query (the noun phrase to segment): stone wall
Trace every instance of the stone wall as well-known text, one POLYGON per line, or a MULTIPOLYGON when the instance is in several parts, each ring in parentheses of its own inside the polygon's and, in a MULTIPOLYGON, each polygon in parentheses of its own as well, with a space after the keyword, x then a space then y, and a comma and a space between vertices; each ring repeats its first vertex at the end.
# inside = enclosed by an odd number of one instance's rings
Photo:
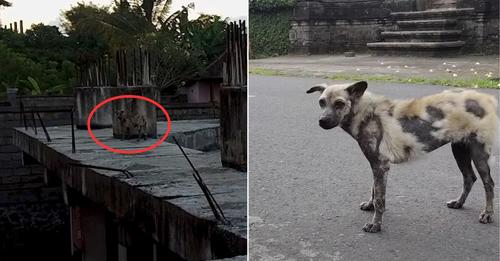
POLYGON ((390 11, 384 4, 384 0, 372 0, 364 1, 356 0, 352 1, 342 0, 332 0, 328 1, 299 1, 292 16, 290 34, 290 52, 298 54, 310 54, 339 53, 352 50, 363 51, 367 50, 366 43, 369 42, 377 41, 380 34, 388 22, 386 18, 389 17, 390 11))
MULTIPOLYGON (((407 12, 416 11, 422 8, 422 0, 327 0, 323 1, 298 1, 293 13, 290 23, 290 30, 289 37, 291 54, 317 54, 340 53, 347 51, 367 52, 366 42, 377 42, 381 40, 380 33, 395 28, 397 22, 390 16, 390 12, 407 12)), ((498 1, 492 0, 458 0, 456 8, 475 8, 474 15, 463 18, 459 18, 464 31, 462 39, 468 43, 463 49, 462 53, 498 53, 498 1)))

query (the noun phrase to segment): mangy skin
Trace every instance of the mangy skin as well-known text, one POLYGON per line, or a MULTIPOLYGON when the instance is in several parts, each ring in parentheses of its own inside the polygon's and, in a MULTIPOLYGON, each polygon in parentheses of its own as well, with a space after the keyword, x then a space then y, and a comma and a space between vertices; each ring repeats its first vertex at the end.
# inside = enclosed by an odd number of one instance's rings
POLYGON ((388 171, 391 163, 395 164, 405 162, 419 155, 430 152, 450 142, 453 154, 463 177, 463 190, 458 199, 447 202, 448 208, 462 208, 476 178, 471 163, 473 162, 484 185, 486 196, 486 205, 479 218, 480 223, 489 223, 493 221, 493 211, 494 183, 491 177, 488 162, 498 127, 498 117, 496 113, 497 102, 493 96, 470 90, 461 90, 445 91, 441 93, 416 99, 402 100, 392 100, 366 92, 367 83, 363 81, 348 85, 329 85, 323 84, 311 87, 306 93, 320 92, 319 104, 323 111, 318 124, 323 128, 329 129, 339 126, 357 140, 372 169, 374 181, 370 200, 361 204, 360 209, 369 211, 375 210, 372 221, 362 228, 367 232, 380 232, 382 223, 382 218, 385 208, 385 195, 388 171))

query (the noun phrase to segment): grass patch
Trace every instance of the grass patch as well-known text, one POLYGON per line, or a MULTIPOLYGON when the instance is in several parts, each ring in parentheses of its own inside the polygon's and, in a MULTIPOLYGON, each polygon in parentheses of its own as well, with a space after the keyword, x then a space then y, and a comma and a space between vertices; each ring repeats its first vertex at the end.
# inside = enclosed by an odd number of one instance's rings
POLYGON ((260 75, 267 76, 290 76, 292 75, 288 74, 285 72, 277 70, 273 70, 262 68, 251 68, 249 71, 250 74, 260 75))
MULTIPOLYGON (((500 89, 500 78, 481 78, 459 79, 438 79, 418 77, 401 77, 390 75, 380 75, 358 74, 348 74, 338 73, 336 74, 332 74, 322 75, 323 78, 331 80, 360 81, 358 80, 377 81, 399 83, 424 84, 445 86, 467 88, 483 88, 500 89)), ((262 68, 250 68, 250 74, 269 76, 311 76, 318 77, 318 75, 302 73, 287 72, 262 68)))
POLYGON ((445 86, 467 88, 485 88, 500 89, 500 79, 484 79, 480 78, 474 79, 438 79, 418 77, 400 77, 388 75, 352 75, 336 74, 334 75, 326 76, 325 79, 336 80, 367 80, 400 83, 424 84, 445 86))

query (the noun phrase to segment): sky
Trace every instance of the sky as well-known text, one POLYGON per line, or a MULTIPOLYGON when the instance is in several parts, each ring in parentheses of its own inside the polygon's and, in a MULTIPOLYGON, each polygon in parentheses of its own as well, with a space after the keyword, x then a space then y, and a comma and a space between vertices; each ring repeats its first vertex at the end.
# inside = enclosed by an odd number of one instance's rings
MULTIPOLYGON (((7 25, 16 21, 23 20, 25 30, 29 28, 32 24, 41 23, 60 26, 60 17, 62 12, 82 1, 83 0, 8 0, 14 5, 0 9, 0 24, 7 25)), ((194 3, 195 7, 194 11, 191 10, 190 19, 194 19, 202 13, 207 14, 213 14, 218 15, 224 18, 228 17, 232 20, 243 19, 247 17, 248 8, 247 6, 248 0, 172 0, 171 13, 179 10, 182 6, 186 6, 190 3, 194 3)), ((85 0, 86 3, 92 2, 97 5, 103 6, 104 5, 108 6, 112 4, 114 0, 85 0)))

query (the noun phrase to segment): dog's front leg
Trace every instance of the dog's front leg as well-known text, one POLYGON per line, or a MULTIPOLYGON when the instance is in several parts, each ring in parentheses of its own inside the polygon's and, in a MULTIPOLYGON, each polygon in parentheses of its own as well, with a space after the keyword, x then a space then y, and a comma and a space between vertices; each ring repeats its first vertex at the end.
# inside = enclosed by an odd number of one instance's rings
POLYGON ((366 211, 373 211, 374 209, 373 201, 374 199, 374 185, 372 185, 371 192, 371 196, 369 200, 370 201, 362 202, 360 205, 360 209, 366 211))
POLYGON ((381 230, 383 214, 385 210, 385 197, 387 180, 387 176, 389 169, 389 162, 386 160, 380 160, 378 159, 373 162, 370 162, 372 167, 374 183, 372 188, 373 192, 373 197, 372 202, 375 212, 371 223, 367 223, 363 228, 363 231, 373 233, 378 232, 381 230))

